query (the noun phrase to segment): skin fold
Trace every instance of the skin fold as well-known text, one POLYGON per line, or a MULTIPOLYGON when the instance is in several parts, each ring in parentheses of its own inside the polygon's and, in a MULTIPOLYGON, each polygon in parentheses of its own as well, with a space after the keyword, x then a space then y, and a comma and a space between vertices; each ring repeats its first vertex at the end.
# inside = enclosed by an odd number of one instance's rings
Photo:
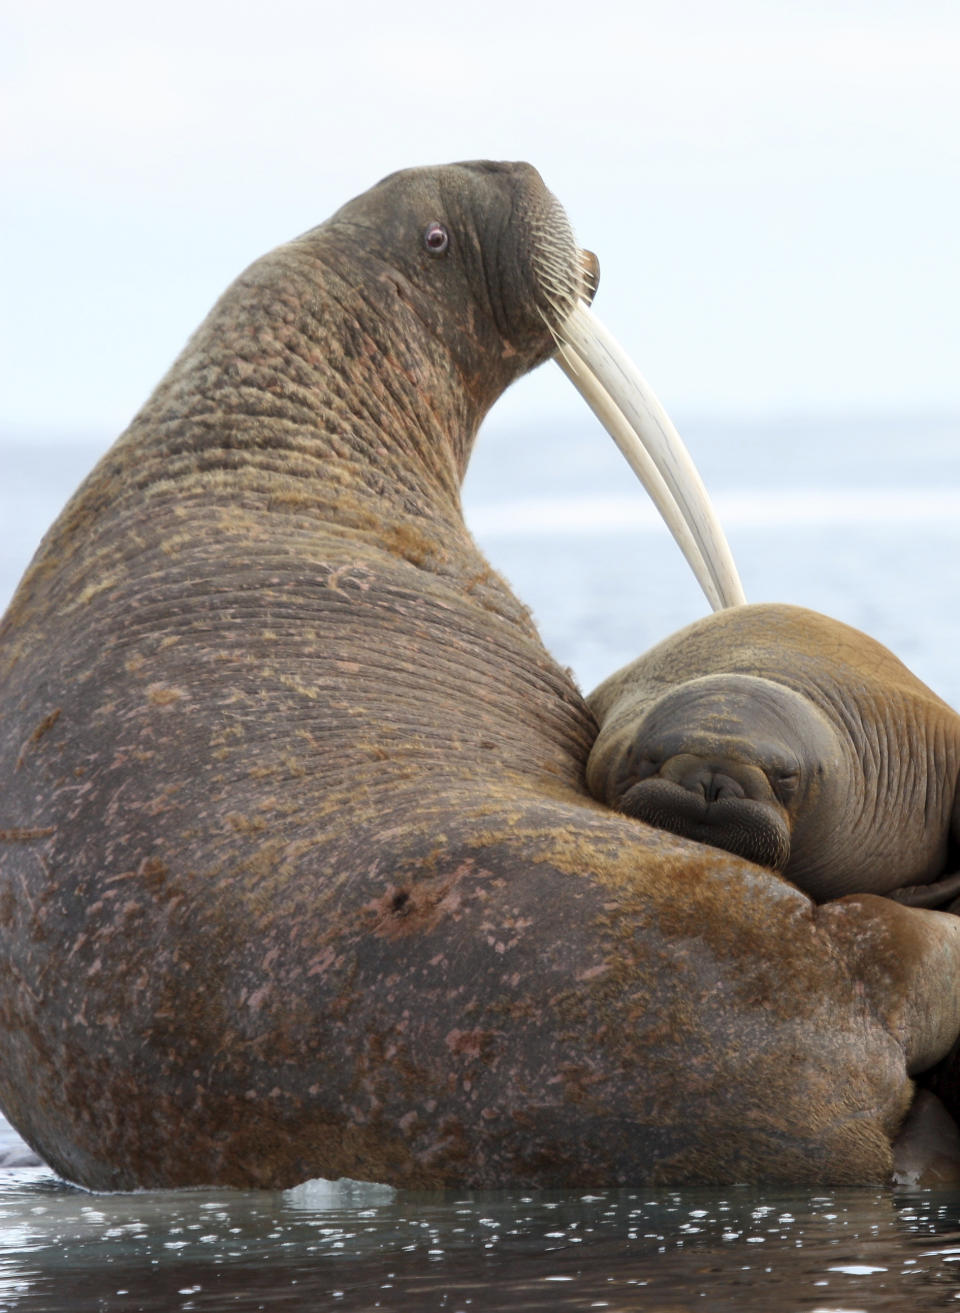
POLYGON ((552 354, 557 320, 589 288, 563 212, 530 166, 481 163, 393 174, 319 227, 256 262, 228 289, 128 429, 86 480, 43 541, 0 627, 0 1102, 26 1140, 63 1176, 96 1190, 220 1184, 280 1188, 312 1176, 368 1178, 410 1187, 603 1186, 632 1183, 881 1183, 892 1173, 892 1143, 914 1098, 913 1077, 948 1052, 959 1025, 960 920, 864 894, 819 906, 775 873, 618 815, 588 795, 583 776, 598 724, 579 692, 543 647, 527 611, 479 553, 461 518, 459 487, 480 421, 507 384, 552 354))

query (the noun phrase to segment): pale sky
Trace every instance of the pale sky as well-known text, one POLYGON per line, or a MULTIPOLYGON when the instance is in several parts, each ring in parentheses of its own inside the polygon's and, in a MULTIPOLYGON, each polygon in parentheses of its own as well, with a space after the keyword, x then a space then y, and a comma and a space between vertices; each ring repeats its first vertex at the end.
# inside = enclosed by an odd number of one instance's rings
MULTIPOLYGON (((569 4, 495 0, 469 5, 369 0, 132 4, 97 0, 7 0, 0 23, 0 163, 4 180, 0 436, 111 437, 125 425, 221 290, 255 256, 322 220, 343 202, 398 167, 481 157, 531 160, 564 204, 582 243, 598 252, 603 274, 596 307, 674 413, 738 414, 827 409, 960 410, 960 3, 929 0, 635 0, 569 4)), ((505 414, 546 419, 580 403, 553 368, 517 386, 504 404, 505 414)))

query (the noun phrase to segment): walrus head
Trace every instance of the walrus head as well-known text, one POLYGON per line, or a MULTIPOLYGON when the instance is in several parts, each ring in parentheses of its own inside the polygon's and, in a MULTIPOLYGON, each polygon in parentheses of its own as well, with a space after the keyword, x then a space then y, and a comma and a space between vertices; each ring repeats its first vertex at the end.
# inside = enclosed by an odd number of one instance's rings
POLYGON ((811 702, 791 689, 764 678, 734 674, 712 674, 678 684, 638 714, 632 709, 637 697, 626 683, 620 705, 615 703, 591 754, 588 771, 591 790, 622 812, 679 835, 725 849, 770 869, 788 873, 809 863, 809 848, 829 846, 829 837, 811 833, 816 806, 839 787, 841 752, 835 731, 811 702))
POLYGON ((381 292, 404 301, 452 357, 465 390, 476 406, 475 424, 509 383, 553 354, 616 441, 652 497, 715 609, 745 601, 729 549, 695 469, 676 431, 643 378, 588 308, 598 284, 599 264, 592 252, 578 249, 566 213, 530 164, 481 161, 394 173, 341 209, 322 227, 327 239, 341 237, 340 251, 348 262, 362 256, 358 274, 369 297, 371 265, 382 261, 381 292))
POLYGON ((342 235, 341 253, 350 260, 361 252, 366 283, 377 262, 382 262, 383 292, 410 299, 418 314, 456 356, 478 395, 489 405, 509 382, 549 357, 555 348, 552 335, 581 299, 591 300, 597 283, 596 257, 578 250, 567 215, 530 164, 478 161, 396 172, 342 207, 322 227, 327 236, 342 235))

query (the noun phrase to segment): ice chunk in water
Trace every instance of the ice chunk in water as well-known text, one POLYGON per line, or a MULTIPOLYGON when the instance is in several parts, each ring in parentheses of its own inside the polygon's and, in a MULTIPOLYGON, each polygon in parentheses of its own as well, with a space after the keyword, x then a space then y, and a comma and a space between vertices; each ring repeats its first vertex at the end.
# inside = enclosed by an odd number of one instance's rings
POLYGON ((284 1200, 290 1207, 308 1210, 373 1207, 392 1203, 396 1197, 396 1189, 388 1185, 342 1178, 333 1181, 320 1178, 313 1178, 285 1191, 284 1200))

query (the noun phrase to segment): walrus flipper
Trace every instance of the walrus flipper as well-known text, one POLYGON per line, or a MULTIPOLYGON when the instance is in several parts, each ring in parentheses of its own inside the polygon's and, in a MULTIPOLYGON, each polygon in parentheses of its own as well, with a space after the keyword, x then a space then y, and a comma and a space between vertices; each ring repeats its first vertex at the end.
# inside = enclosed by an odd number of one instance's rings
POLYGON ((907 906, 922 908, 933 908, 943 910, 954 910, 952 904, 960 899, 960 872, 954 872, 935 881, 923 884, 905 886, 891 891, 887 896, 892 899, 907 906))

